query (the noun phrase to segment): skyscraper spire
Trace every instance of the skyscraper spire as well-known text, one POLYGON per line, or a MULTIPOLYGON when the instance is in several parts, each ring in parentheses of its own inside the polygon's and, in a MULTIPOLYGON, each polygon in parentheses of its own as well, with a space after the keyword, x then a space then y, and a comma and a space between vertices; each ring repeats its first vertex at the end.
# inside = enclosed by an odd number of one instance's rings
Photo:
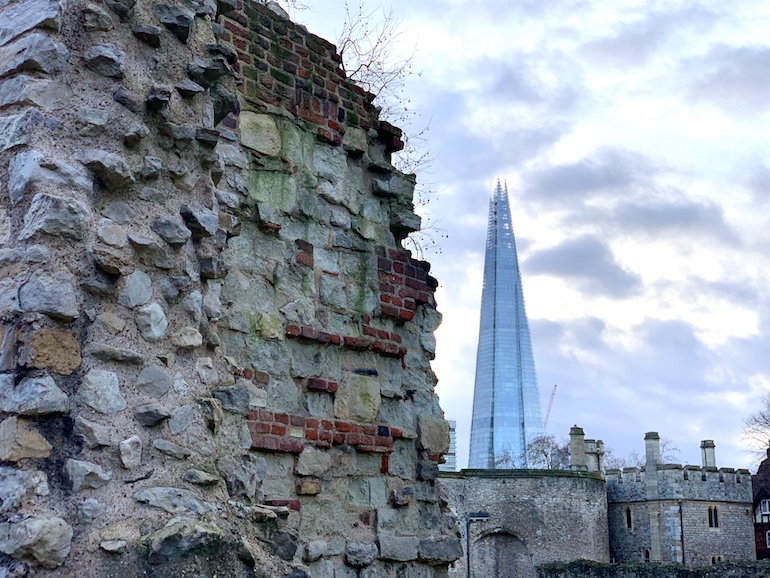
POLYGON ((528 323, 525 310, 523 293, 508 198, 507 182, 504 189, 498 178, 494 194, 490 201, 478 346, 471 434, 469 468, 494 468, 496 459, 508 455, 518 467, 526 467, 526 445, 543 432, 540 401, 528 323))

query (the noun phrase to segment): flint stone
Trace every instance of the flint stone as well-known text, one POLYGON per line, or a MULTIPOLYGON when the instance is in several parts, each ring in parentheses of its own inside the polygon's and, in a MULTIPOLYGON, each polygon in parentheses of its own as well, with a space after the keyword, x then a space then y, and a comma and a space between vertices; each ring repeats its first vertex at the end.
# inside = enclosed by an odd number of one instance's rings
POLYGON ((219 470, 225 481, 230 498, 246 503, 251 503, 256 498, 261 498, 257 493, 258 488, 267 473, 267 464, 265 459, 251 454, 247 454, 237 458, 224 458, 219 460, 217 464, 219 470))
POLYGON ((90 462, 72 459, 68 459, 65 464, 65 469, 71 481, 73 492, 77 492, 83 489, 97 489, 107 484, 112 478, 112 472, 105 471, 98 465, 90 462))
POLYGON ((218 224, 218 215, 213 211, 208 209, 197 203, 192 203, 189 205, 182 205, 180 212, 185 224, 192 234, 192 238, 197 239, 213 236, 217 232, 218 224))
POLYGON ((208 59, 198 56, 194 56, 192 61, 187 68, 187 73, 189 78, 204 88, 211 88, 217 80, 231 73, 232 70, 223 58, 208 59))
POLYGON ((163 439, 157 439, 153 441, 153 447, 162 453, 178 459, 185 459, 193 454, 189 449, 188 449, 163 439))
POLYGON ((99 227, 97 233, 98 238, 103 242, 109 245, 120 248, 126 247, 128 243, 128 239, 126 234, 122 227, 121 227, 109 219, 104 218, 99 221, 99 227))
POLYGON ((136 213, 128 204, 122 201, 116 201, 108 205, 103 212, 103 215, 112 221, 121 225, 127 225, 131 223, 135 217, 136 213))
POLYGON ((188 326, 174 333, 170 337, 171 343, 176 346, 182 348, 193 348, 201 346, 203 342, 203 339, 201 333, 193 327, 188 326))
POLYGON ((50 455, 52 447, 36 429, 29 420, 15 416, 5 419, 0 425, 0 461, 15 462, 26 458, 37 459, 46 458, 50 455))
POLYGON ((24 218, 24 226, 19 236, 20 241, 27 239, 39 232, 43 232, 53 236, 57 236, 77 240, 82 240, 86 233, 90 217, 90 213, 87 207, 78 201, 48 194, 38 193, 33 198, 31 205, 24 218))
POLYGON ((183 245, 191 238, 192 234, 183 224, 175 220, 169 218, 161 217, 152 222, 151 228, 155 232, 166 242, 173 246, 179 246, 183 245))
POLYGON ((79 389, 79 395, 82 401, 98 412, 104 414, 111 415, 123 410, 127 406, 126 401, 120 390, 118 376, 113 372, 105 370, 92 369, 84 376, 79 389))
POLYGON ((17 312, 20 311, 19 302, 19 285, 14 279, 6 279, 4 280, 0 280, 0 313, 4 314, 17 312))
POLYGON ((104 540, 100 542, 100 548, 106 552, 113 554, 124 554, 127 550, 127 541, 120 539, 113 540, 104 540))
POLYGON ((121 461, 125 469, 132 469, 141 465, 142 457, 142 442, 139 436, 135 435, 119 443, 119 448, 121 461))
MULTIPOLYGON (((56 161, 43 161, 43 154, 35 150, 28 150, 17 154, 12 160, 9 166, 9 174, 8 189, 11 200, 14 204, 21 200, 26 192, 34 185, 47 185, 55 187, 63 187, 72 188, 87 192, 92 191, 92 182, 89 177, 69 165, 56 161)), ((87 216, 88 210, 83 207, 82 212, 87 216)), ((83 237, 81 232, 78 239, 83 237)))
POLYGON ((84 29, 90 32, 99 31, 108 31, 114 29, 114 23, 109 13, 96 4, 88 3, 83 11, 83 25, 84 29))
POLYGON ((171 412, 171 416, 168 423, 169 432, 173 435, 178 435, 186 430, 192 423, 194 417, 192 405, 184 405, 176 408, 171 412))
POLYGON ((362 567, 370 564, 378 557, 378 549, 376 544, 357 542, 349 542, 346 547, 346 560, 349 565, 356 567, 362 567))
POLYGON ((84 106, 79 109, 76 121, 79 127, 77 132, 82 136, 92 137, 97 136, 103 132, 109 119, 108 112, 92 107, 84 106))
POLYGON ((108 191, 118 191, 134 181, 130 168, 122 158, 116 155, 100 149, 85 149, 77 155, 78 160, 92 170, 98 179, 108 191))
POLYGON ((77 508, 78 520, 82 523, 90 523, 104 515, 106 508, 97 500, 93 498, 89 498, 78 504, 77 508))
POLYGON ((196 321, 200 321, 201 316, 202 298, 200 291, 196 290, 189 293, 182 303, 183 309, 192 315, 193 319, 196 321))
POLYGON ((114 100, 132 112, 137 113, 141 112, 143 104, 140 96, 136 93, 124 87, 120 87, 113 95, 113 100, 114 100))
POLYGON ((193 11, 187 8, 161 4, 157 4, 153 6, 153 10, 160 23, 167 27, 182 44, 187 42, 195 15, 193 11))
POLYGON ((171 385, 171 380, 162 367, 158 366, 150 366, 143 369, 137 378, 136 385, 138 389, 147 395, 158 398, 163 396, 169 389, 171 385))
POLYGON ((97 73, 107 77, 122 78, 125 70, 125 53, 112 44, 105 43, 92 46, 86 50, 83 57, 86 66, 90 69, 97 73))
POLYGON ((0 151, 4 151, 19 145, 26 145, 30 144, 35 128, 41 126, 44 120, 44 116, 38 111, 33 108, 28 108, 23 113, 0 117, 0 151))
POLYGON ((415 560, 418 558, 420 541, 416 536, 400 536, 379 532, 378 538, 380 549, 380 559, 403 562, 415 560))
POLYGON ((82 439, 87 447, 93 449, 112 445, 112 436, 110 428, 94 422, 90 421, 79 415, 75 420, 73 431, 74 434, 82 439))
POLYGON ((126 322, 119 316, 109 311, 106 311, 97 316, 97 319, 106 330, 113 334, 117 334, 122 332, 126 325, 126 322))
POLYGON ((207 486, 218 483, 219 477, 204 471, 196 469, 187 469, 184 474, 183 479, 188 482, 196 485, 207 486))
POLYGON ((304 559, 307 562, 312 562, 317 560, 327 553, 328 545, 325 540, 312 540, 306 545, 304 559))
POLYGON ((118 296, 118 303, 129 308, 133 308, 148 303, 152 296, 152 282, 149 276, 141 270, 137 269, 125 278, 125 286, 118 296))
POLYGON ((169 412, 162 406, 155 402, 144 404, 137 406, 134 411, 135 418, 143 425, 147 427, 152 427, 169 418, 170 416, 169 412))
POLYGON ((123 140, 126 147, 131 148, 135 147, 141 140, 149 134, 149 130, 142 122, 131 126, 124 135, 123 140))
POLYGON ((67 102, 73 95, 72 91, 66 84, 46 79, 37 79, 23 74, 1 81, 0 84, 0 107, 15 105, 32 105, 42 109, 50 111, 67 102))
POLYGON ((165 337, 168 322, 162 308, 157 302, 153 302, 138 309, 136 316, 136 324, 142 336, 146 341, 151 342, 159 341, 165 337))
POLYGON ((31 33, 4 47, 0 47, 0 77, 8 76, 16 72, 29 71, 39 71, 50 74, 64 70, 67 65, 67 59, 70 53, 63 44, 53 41, 48 35, 39 33, 31 33))
POLYGON ((52 377, 48 376, 23 378, 18 385, 14 386, 14 376, 9 374, 0 374, 0 408, 3 412, 29 416, 62 413, 67 413, 69 409, 69 398, 56 384, 52 377))
POLYGON ((149 562, 154 565, 163 564, 176 561, 184 556, 190 551, 219 545, 223 539, 223 532, 214 523, 185 519, 174 518, 163 528, 148 536, 146 540, 149 551, 149 562))
POLYGON ((206 92, 204 88, 195 82, 189 79, 185 79, 176 85, 175 86, 176 89, 183 98, 189 98, 194 96, 199 93, 206 92))
POLYGON ((51 495, 46 476, 42 471, 33 470, 29 471, 20 470, 12 467, 0 466, 0 512, 5 512, 18 508, 25 496, 31 492, 38 496, 44 496, 51 495))
POLYGON ((152 25, 142 24, 138 24, 133 27, 132 32, 136 38, 152 47, 156 48, 160 47, 160 40, 161 28, 152 25))
POLYGON ((98 343, 91 346, 89 350, 94 357, 103 361, 111 361, 141 365, 144 363, 144 356, 133 350, 118 348, 102 343, 98 343))
POLYGON ((191 284, 189 278, 184 276, 173 276, 162 279, 159 283, 161 291, 165 299, 171 303, 175 302, 179 298, 180 294, 189 290, 191 284))
POLYGON ((419 540, 419 559, 424 562, 431 564, 440 564, 452 562, 458 559, 463 555, 463 551, 460 539, 454 536, 443 536, 438 538, 424 538, 419 540))
POLYGON ((247 416, 250 411, 250 392, 245 386, 239 385, 234 386, 227 386, 214 389, 212 393, 213 397, 219 400, 224 410, 240 415, 247 416))
POLYGON ((120 19, 125 21, 130 14, 137 0, 106 0, 106 3, 111 10, 120 17, 120 19))
POLYGON ((327 452, 319 450, 310 446, 306 446, 299 456, 297 466, 297 474, 304 476, 314 476, 321 477, 331 469, 331 457, 327 452))
MULTIPOLYGON (((168 192, 146 186, 141 189, 138 194, 139 198, 146 201, 164 205, 168 198, 168 192)), ((143 168, 143 178, 157 178, 157 176, 145 177, 145 171, 143 168)), ((154 168, 152 174, 154 174, 154 168)))
POLYGON ((57 568, 64 562, 70 551, 73 529, 63 519, 56 517, 33 517, 17 522, 12 522, 0 524, 0 551, 14 559, 25 560, 34 560, 42 566, 49 569, 57 568))
POLYGON ((62 4, 57 0, 24 0, 12 4, 4 9, 3 17, 0 21, 0 46, 4 45, 25 33, 37 27, 47 28, 55 31, 59 30, 62 4))
POLYGON ((75 287, 74 278, 70 273, 58 272, 50 275, 34 273, 28 282, 19 288, 19 302, 23 311, 41 312, 53 318, 69 321, 76 319, 79 314, 77 295, 75 287))
POLYGON ((275 157, 279 155, 281 150, 281 139, 279 131, 275 121, 271 115, 254 113, 249 111, 242 111, 239 117, 239 121, 241 133, 240 140, 241 144, 245 147, 259 152, 268 156, 275 157))
POLYGON ((153 487, 138 492, 134 494, 134 499, 138 502, 153 507, 159 508, 173 514, 178 514, 190 512, 201 515, 212 513, 216 511, 214 506, 200 500, 193 492, 184 489, 169 487, 153 487))

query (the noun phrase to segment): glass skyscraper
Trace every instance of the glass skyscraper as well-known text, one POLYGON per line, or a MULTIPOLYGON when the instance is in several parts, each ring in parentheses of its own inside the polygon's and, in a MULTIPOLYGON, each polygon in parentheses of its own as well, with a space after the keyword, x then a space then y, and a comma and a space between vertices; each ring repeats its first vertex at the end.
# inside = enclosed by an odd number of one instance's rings
POLYGON ((498 467, 527 467, 526 446, 533 439, 544 432, 536 374, 511 218, 507 187, 503 188, 499 182, 490 202, 475 380, 469 463, 470 468, 496 468, 495 461, 503 461, 498 467))

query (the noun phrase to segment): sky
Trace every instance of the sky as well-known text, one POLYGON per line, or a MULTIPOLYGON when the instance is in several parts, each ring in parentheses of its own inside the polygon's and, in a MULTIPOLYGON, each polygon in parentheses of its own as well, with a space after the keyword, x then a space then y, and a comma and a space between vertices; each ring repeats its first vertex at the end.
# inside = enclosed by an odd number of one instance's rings
MULTIPOLYGON (((760 1, 594 0, 363 0, 374 24, 391 7, 402 23, 395 53, 414 57, 404 94, 419 116, 401 125, 414 134, 427 126, 427 147, 435 161, 417 177, 432 193, 419 208, 437 245, 427 255, 440 285, 435 298, 443 316, 433 368, 439 379, 438 392, 446 417, 457 420, 458 464, 467 465, 488 203, 498 178, 507 182, 543 408, 558 383, 547 431, 564 439, 573 423, 583 427, 588 438, 602 439, 617 455, 644 454, 644 432, 655 431, 678 447, 680 463, 700 465, 700 440, 715 440, 718 467, 753 467, 755 460, 742 436, 743 422, 770 389, 770 209, 770 36, 770 4, 760 1)), ((304 0, 310 7, 292 14, 312 32, 335 41, 345 19, 344 0, 304 0)))

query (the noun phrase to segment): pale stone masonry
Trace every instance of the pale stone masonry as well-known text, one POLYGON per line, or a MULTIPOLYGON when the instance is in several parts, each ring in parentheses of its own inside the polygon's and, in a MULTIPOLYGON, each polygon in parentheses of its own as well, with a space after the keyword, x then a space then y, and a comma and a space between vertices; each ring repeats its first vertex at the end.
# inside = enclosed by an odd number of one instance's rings
POLYGON ((371 96, 345 79, 334 47, 270 8, 242 0, 158 2, 147 0, 17 0, 0 4, 0 457, 0 575, 73 577, 144 576, 440 577, 460 552, 458 529, 436 489, 438 466, 450 442, 430 367, 438 323, 429 264, 412 259, 400 242, 421 224, 411 205, 415 178, 393 169, 390 155, 402 148, 401 131, 379 120, 371 96))

